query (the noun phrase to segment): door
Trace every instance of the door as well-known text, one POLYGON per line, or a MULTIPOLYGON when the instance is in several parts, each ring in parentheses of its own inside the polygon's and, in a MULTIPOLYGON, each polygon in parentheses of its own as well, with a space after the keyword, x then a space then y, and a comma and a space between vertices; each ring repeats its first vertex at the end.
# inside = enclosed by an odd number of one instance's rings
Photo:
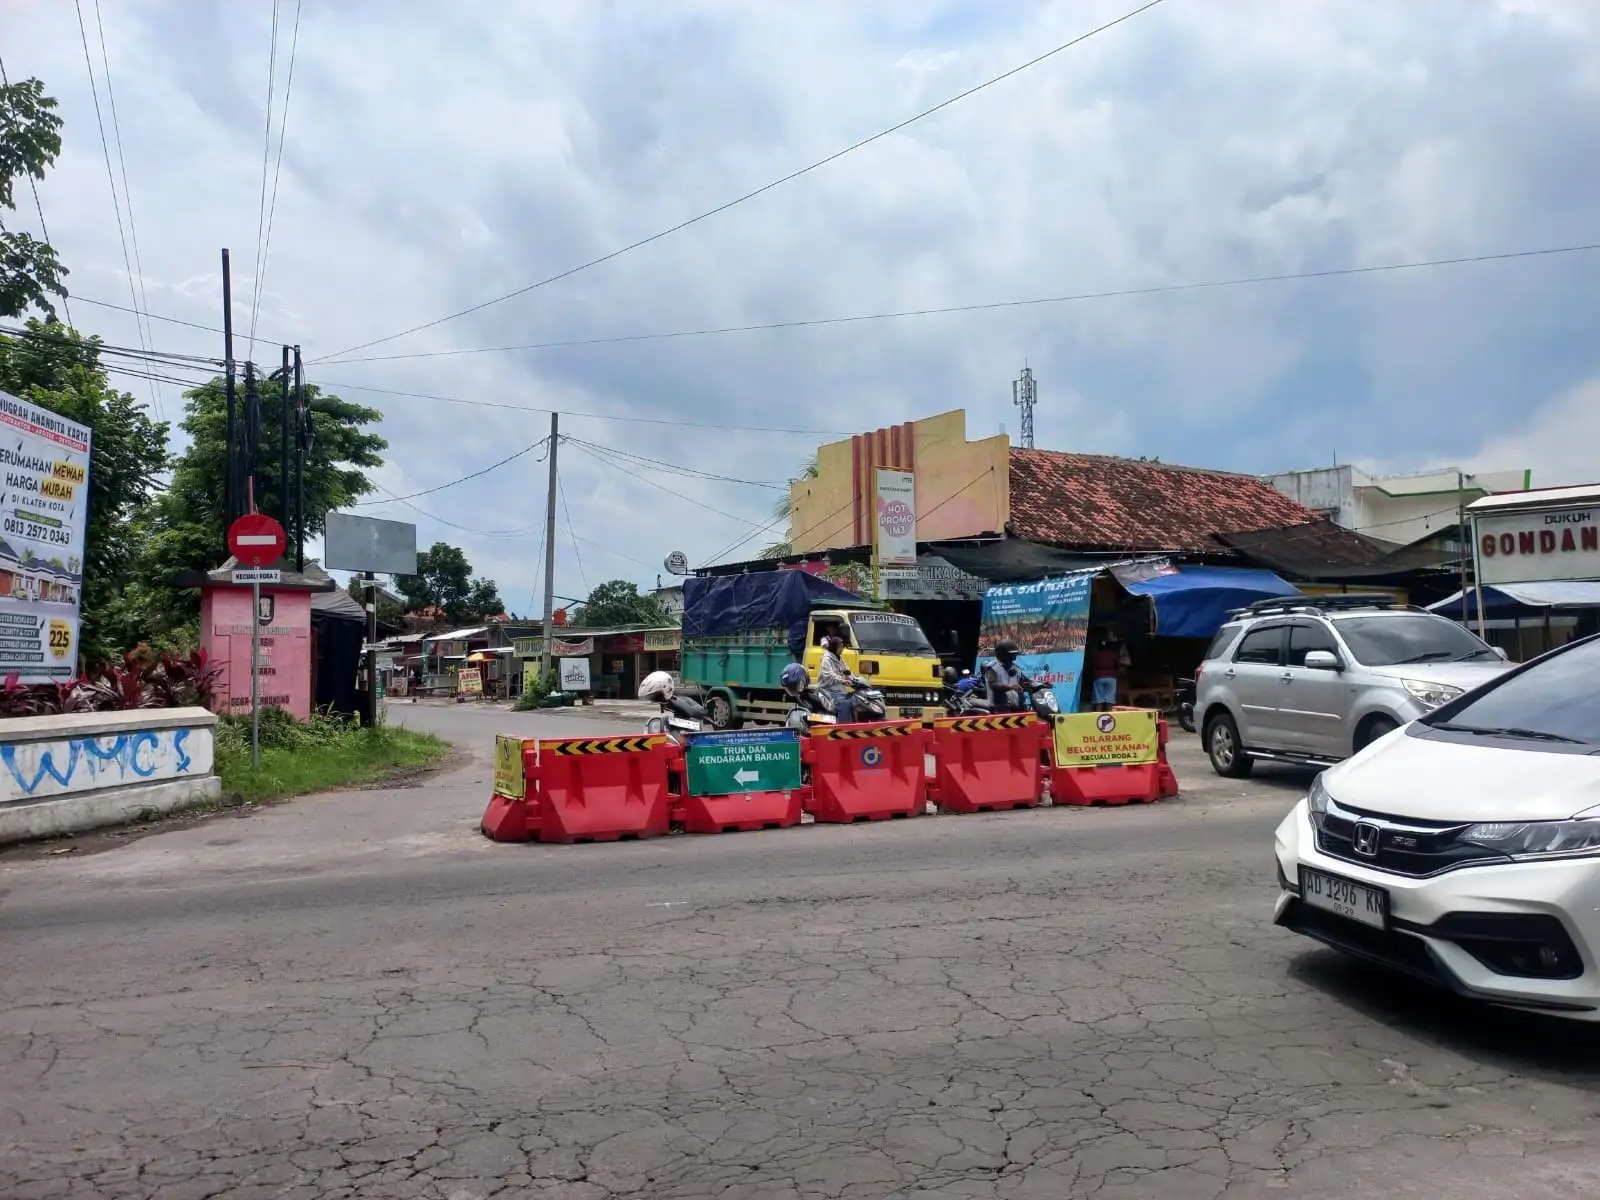
POLYGON ((1234 700, 1234 709, 1243 746, 1267 749, 1285 749, 1278 714, 1282 648, 1285 632, 1284 624, 1254 627, 1240 639, 1232 660, 1221 671, 1234 700))
POLYGON ((1305 664, 1307 654, 1314 650, 1330 652, 1342 663, 1343 657, 1331 632, 1318 621, 1300 621, 1290 626, 1280 687, 1281 696, 1280 709, 1281 724, 1291 748, 1320 757, 1343 758, 1350 753, 1347 713, 1350 690, 1341 671, 1309 668, 1305 664))

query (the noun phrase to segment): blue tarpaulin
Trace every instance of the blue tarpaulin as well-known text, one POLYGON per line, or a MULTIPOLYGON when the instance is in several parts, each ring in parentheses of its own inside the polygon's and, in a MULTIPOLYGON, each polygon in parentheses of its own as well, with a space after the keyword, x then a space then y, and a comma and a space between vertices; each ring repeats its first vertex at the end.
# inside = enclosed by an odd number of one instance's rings
POLYGON ((796 569, 723 576, 685 578, 683 634, 684 639, 731 635, 764 628, 784 627, 790 650, 798 656, 805 652, 808 614, 816 607, 872 607, 869 601, 826 580, 796 569))
POLYGON ((1227 619, 1228 612, 1266 598, 1301 595, 1297 589, 1272 572, 1265 570, 1182 565, 1176 572, 1124 583, 1123 587, 1132 594, 1151 597, 1155 607, 1157 636, 1210 638, 1227 619))
MULTIPOLYGON (((1527 614, 1528 610, 1568 610, 1600 607, 1600 581, 1544 581, 1514 584, 1484 585, 1482 589, 1485 615, 1487 619, 1512 618, 1527 614)), ((1463 617, 1460 591, 1445 599, 1428 606, 1429 611, 1459 621, 1463 617)), ((1469 589, 1466 610, 1468 621, 1475 621, 1477 617, 1476 592, 1469 589)))

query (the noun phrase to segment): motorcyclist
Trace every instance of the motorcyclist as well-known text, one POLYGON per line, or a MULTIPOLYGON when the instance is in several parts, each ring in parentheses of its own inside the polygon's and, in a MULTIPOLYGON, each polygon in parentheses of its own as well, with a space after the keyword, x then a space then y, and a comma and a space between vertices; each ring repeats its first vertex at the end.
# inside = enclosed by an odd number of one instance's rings
POLYGON ((854 700, 851 689, 858 683, 842 659, 844 644, 840 637, 830 637, 824 640, 824 651, 818 673, 817 687, 830 698, 837 724, 851 724, 854 716, 854 700))
POLYGON ((994 659, 984 664, 982 671, 986 697, 994 711, 1019 711, 1024 707, 1026 678, 1016 664, 1019 648, 1012 639, 1001 639, 994 648, 994 659))

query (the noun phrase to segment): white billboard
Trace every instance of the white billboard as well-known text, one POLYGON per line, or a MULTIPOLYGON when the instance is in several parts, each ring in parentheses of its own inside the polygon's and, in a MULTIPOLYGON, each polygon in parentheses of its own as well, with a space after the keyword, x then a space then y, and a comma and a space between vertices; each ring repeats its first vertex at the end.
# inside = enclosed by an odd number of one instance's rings
POLYGON ((555 659, 558 674, 559 684, 561 692, 585 692, 591 689, 590 660, 586 657, 573 657, 555 659))
POLYGON ((6 392, 0 392, 0 559, 0 677, 16 674, 23 682, 71 680, 77 673, 86 522, 89 500, 90 430, 6 392))
POLYGON ((1561 509, 1475 517, 1474 527, 1479 577, 1485 585, 1564 580, 1600 580, 1600 508, 1586 506, 1561 509))
POLYGON ((886 579, 915 578, 917 573, 917 553, 915 479, 914 472, 876 467, 874 475, 875 511, 874 552, 881 595, 886 579))

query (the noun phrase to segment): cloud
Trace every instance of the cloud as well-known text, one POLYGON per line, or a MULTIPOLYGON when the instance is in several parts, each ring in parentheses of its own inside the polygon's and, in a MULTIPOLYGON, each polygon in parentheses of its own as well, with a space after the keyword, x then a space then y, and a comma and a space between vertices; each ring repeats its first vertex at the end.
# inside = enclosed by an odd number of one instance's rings
MULTIPOLYGON (((1579 0, 1418 6, 1243 0, 1228 6, 1165 4, 825 168, 594 269, 366 352, 373 355, 592 338, 1102 291, 1600 241, 1600 10, 1579 0)), ((1041 380, 1038 444, 1262 472, 1342 458, 1380 459, 1398 469, 1503 453, 1536 473, 1583 473, 1578 439, 1559 436, 1583 383, 1600 377, 1594 254, 815 328, 480 355, 312 366, 314 381, 383 410, 392 460, 378 478, 402 495, 467 474, 544 434, 554 407, 565 431, 606 448, 746 480, 777 483, 794 473, 820 439, 738 427, 858 430, 963 406, 975 437, 1016 422, 1009 382, 1026 360, 1041 380), (394 396, 361 388, 432 394, 513 408, 394 396), (1513 418, 1551 435, 1508 433, 1513 418)), ((753 5, 703 0, 656 8, 542 0, 454 10, 448 23, 416 0, 304 6, 257 357, 275 359, 277 338, 301 343, 312 358, 422 323, 550 276, 721 204, 1127 11, 1122 2, 753 5)), ((149 300, 156 311, 209 325, 218 319, 217 247, 233 248, 238 319, 247 326, 260 186, 269 6, 167 4, 104 8, 149 300)), ((559 522, 557 591, 570 596, 613 574, 650 584, 669 549, 700 559, 744 537, 761 545, 773 489, 687 476, 570 446, 560 456, 573 529, 559 522)), ((128 288, 72 9, 40 4, 8 12, 8 72, 42 76, 68 119, 63 159, 41 189, 51 230, 82 294, 125 304, 128 288)), ((529 458, 413 502, 449 525, 395 503, 362 510, 418 523, 420 542, 458 541, 519 612, 539 586, 545 491, 542 464, 529 458)), ((125 345, 134 340, 131 318, 75 306, 78 321, 125 345)), ((157 323, 162 348, 215 355, 218 337, 157 323)), ((281 6, 279 99, 292 8, 281 6)))
POLYGON ((1540 406, 1526 411, 1508 410, 1504 431, 1490 438, 1469 460, 1469 467, 1481 470, 1521 468, 1531 470, 1535 488, 1600 483, 1600 459, 1594 451, 1600 444, 1600 374, 1540 406))

